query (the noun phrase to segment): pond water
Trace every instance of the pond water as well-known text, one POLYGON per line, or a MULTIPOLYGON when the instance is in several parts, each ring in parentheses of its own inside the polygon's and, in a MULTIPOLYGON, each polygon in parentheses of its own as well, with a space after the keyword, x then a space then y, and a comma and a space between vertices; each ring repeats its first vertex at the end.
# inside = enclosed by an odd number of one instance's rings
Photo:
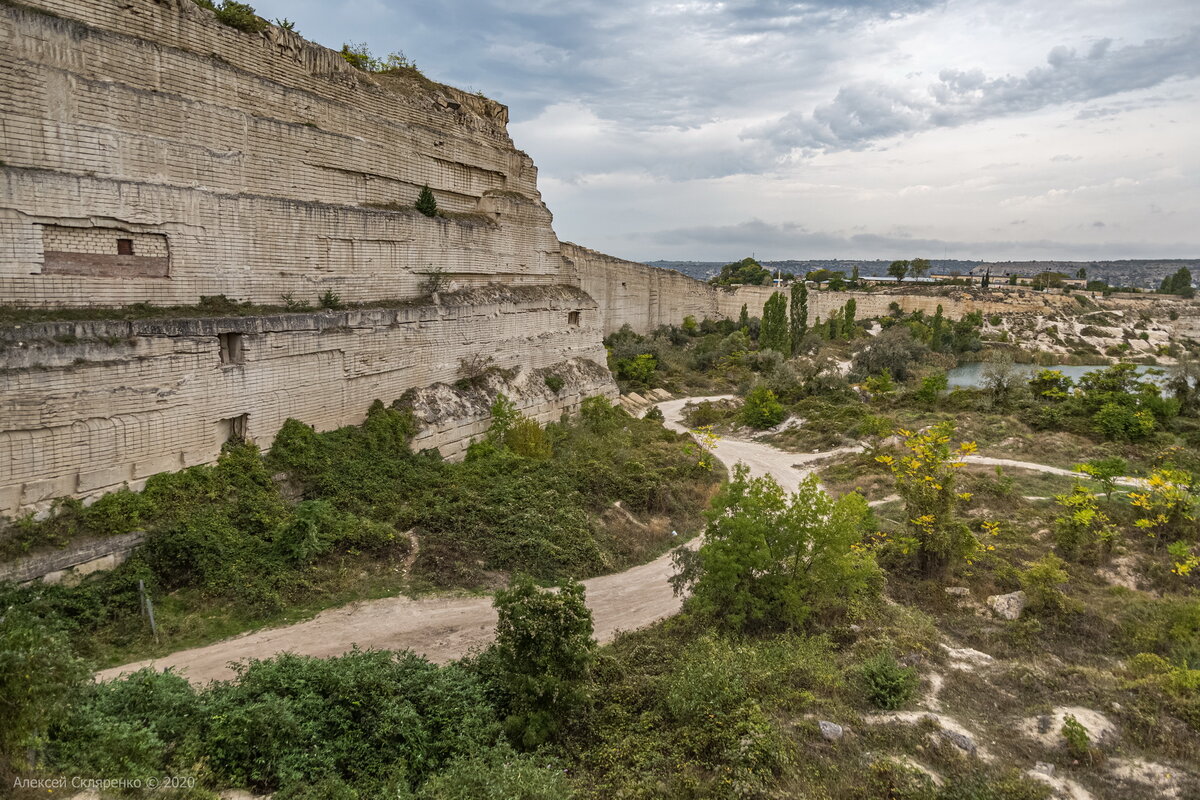
MULTIPOLYGON (((950 388, 978 388, 983 385, 986 362, 977 362, 961 365, 946 372, 950 388)), ((1107 365, 1064 365, 1042 366, 1030 364, 1015 364, 1014 368, 1027 380, 1042 369, 1058 370, 1076 382, 1083 376, 1091 372, 1105 369, 1107 365)), ((1154 367, 1138 366, 1138 372, 1143 374, 1154 367)), ((1163 376, 1150 376, 1161 382, 1163 376)))

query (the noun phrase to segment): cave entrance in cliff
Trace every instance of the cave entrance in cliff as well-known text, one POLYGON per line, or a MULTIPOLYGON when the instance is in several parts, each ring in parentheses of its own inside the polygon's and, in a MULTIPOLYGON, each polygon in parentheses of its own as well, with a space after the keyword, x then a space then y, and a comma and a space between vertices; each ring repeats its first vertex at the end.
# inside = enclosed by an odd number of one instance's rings
POLYGON ((575 327, 579 327, 581 323, 581 312, 577 311, 569 311, 567 321, 569 326, 575 327))
POLYGON ((227 332, 218 335, 220 350, 220 364, 225 365, 236 365, 244 363, 243 333, 227 332))
POLYGON ((248 428, 248 414, 242 414, 237 416, 220 420, 218 423, 218 440, 222 445, 230 441, 240 442, 245 441, 248 428))

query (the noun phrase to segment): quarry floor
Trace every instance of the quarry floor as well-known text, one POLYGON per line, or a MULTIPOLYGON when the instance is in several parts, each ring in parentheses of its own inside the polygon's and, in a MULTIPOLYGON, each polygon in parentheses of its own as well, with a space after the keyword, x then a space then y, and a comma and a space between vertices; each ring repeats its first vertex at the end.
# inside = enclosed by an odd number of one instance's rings
MULTIPOLYGON (((322 657, 340 655, 353 647, 398 650, 409 649, 436 662, 447 662, 487 645, 492 640, 497 616, 489 596, 395 597, 364 602, 322 612, 313 619, 287 626, 252 632, 206 646, 176 652, 169 656, 132 663, 98 672, 97 679, 106 681, 148 666, 161 670, 171 668, 198 684, 235 677, 230 662, 267 658, 282 651, 322 657)), ((588 604, 593 614, 596 638, 603 643, 612 640, 618 631, 640 628, 677 613, 682 603, 667 583, 674 570, 670 552, 649 563, 618 573, 585 580, 588 604)), ((713 452, 724 464, 746 463, 752 476, 771 475, 789 492, 823 460, 858 449, 849 447, 809 454, 789 452, 749 439, 724 437, 715 444, 713 452)), ((684 405, 702 398, 683 398, 660 403, 666 426, 679 432, 688 430, 681 422, 684 405)), ((1027 462, 971 457, 973 463, 998 464, 1061 474, 1068 471, 1027 462)))

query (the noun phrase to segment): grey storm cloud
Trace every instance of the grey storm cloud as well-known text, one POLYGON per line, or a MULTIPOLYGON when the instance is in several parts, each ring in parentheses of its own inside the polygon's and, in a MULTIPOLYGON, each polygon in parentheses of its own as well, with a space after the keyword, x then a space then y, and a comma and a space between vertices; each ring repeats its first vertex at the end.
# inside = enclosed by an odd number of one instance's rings
POLYGON ((744 132, 744 138, 767 141, 781 151, 822 151, 863 149, 884 138, 942 127, 954 127, 993 117, 1036 111, 1051 106, 1097 99, 1129 91, 1152 87, 1174 78, 1188 78, 1200 75, 1200 27, 1173 38, 1149 40, 1141 44, 1114 49, 1110 39, 1099 40, 1084 54, 1063 46, 1052 48, 1045 64, 1020 75, 989 78, 980 70, 945 69, 923 94, 880 82, 860 82, 842 87, 831 102, 818 106, 811 114, 792 112, 775 121, 744 132))

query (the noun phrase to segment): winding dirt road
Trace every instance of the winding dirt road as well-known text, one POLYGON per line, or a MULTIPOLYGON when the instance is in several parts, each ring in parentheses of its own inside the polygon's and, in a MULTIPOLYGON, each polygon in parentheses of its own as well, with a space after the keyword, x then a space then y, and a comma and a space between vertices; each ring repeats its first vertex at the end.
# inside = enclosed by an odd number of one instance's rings
MULTIPOLYGON (((261 630, 216 643, 101 671, 96 678, 105 681, 148 666, 162 671, 171 667, 195 683, 231 679, 234 675, 229 663, 252 658, 266 658, 281 652, 327 657, 344 653, 356 644, 362 648, 409 649, 441 663, 466 655, 472 648, 485 646, 492 640, 497 617, 489 596, 417 598, 398 597, 362 602, 320 613, 312 619, 284 627, 261 630)), ((619 573, 586 580, 587 602, 593 613, 596 638, 603 643, 611 640, 619 630, 629 630, 645 626, 678 612, 681 602, 673 593, 667 581, 674 571, 669 553, 649 563, 619 573)), ((726 463, 745 459, 754 475, 771 474, 793 490, 804 473, 790 467, 797 457, 758 443, 727 440, 719 444, 719 455, 726 463)), ((664 415, 673 430, 687 430, 678 421, 685 401, 678 400, 663 404, 664 415)))
MULTIPOLYGON (((283 652, 325 657, 346 653, 355 644, 363 648, 409 649, 439 663, 466 655, 473 648, 486 646, 493 638, 496 614, 489 596, 417 598, 395 597, 357 603, 322 612, 310 620, 283 627, 252 632, 217 643, 105 670, 95 676, 104 681, 149 666, 162 671, 171 667, 195 683, 233 678, 230 662, 271 656, 283 652)), ((596 638, 601 642, 610 641, 618 631, 640 628, 677 613, 681 603, 667 583, 674 571, 669 553, 654 561, 616 574, 584 580, 588 605, 593 613, 596 638)), ((795 491, 800 481, 814 469, 816 462, 862 448, 846 447, 810 454, 792 453, 758 442, 728 437, 718 441, 713 452, 724 464, 745 463, 753 476, 771 475, 788 491, 795 491)), ((684 398, 660 403, 667 427, 680 432, 688 430, 681 422, 683 406, 702 398, 684 398)), ((1070 471, 1027 462, 971 457, 971 463, 996 464, 1072 476, 1070 471)))

